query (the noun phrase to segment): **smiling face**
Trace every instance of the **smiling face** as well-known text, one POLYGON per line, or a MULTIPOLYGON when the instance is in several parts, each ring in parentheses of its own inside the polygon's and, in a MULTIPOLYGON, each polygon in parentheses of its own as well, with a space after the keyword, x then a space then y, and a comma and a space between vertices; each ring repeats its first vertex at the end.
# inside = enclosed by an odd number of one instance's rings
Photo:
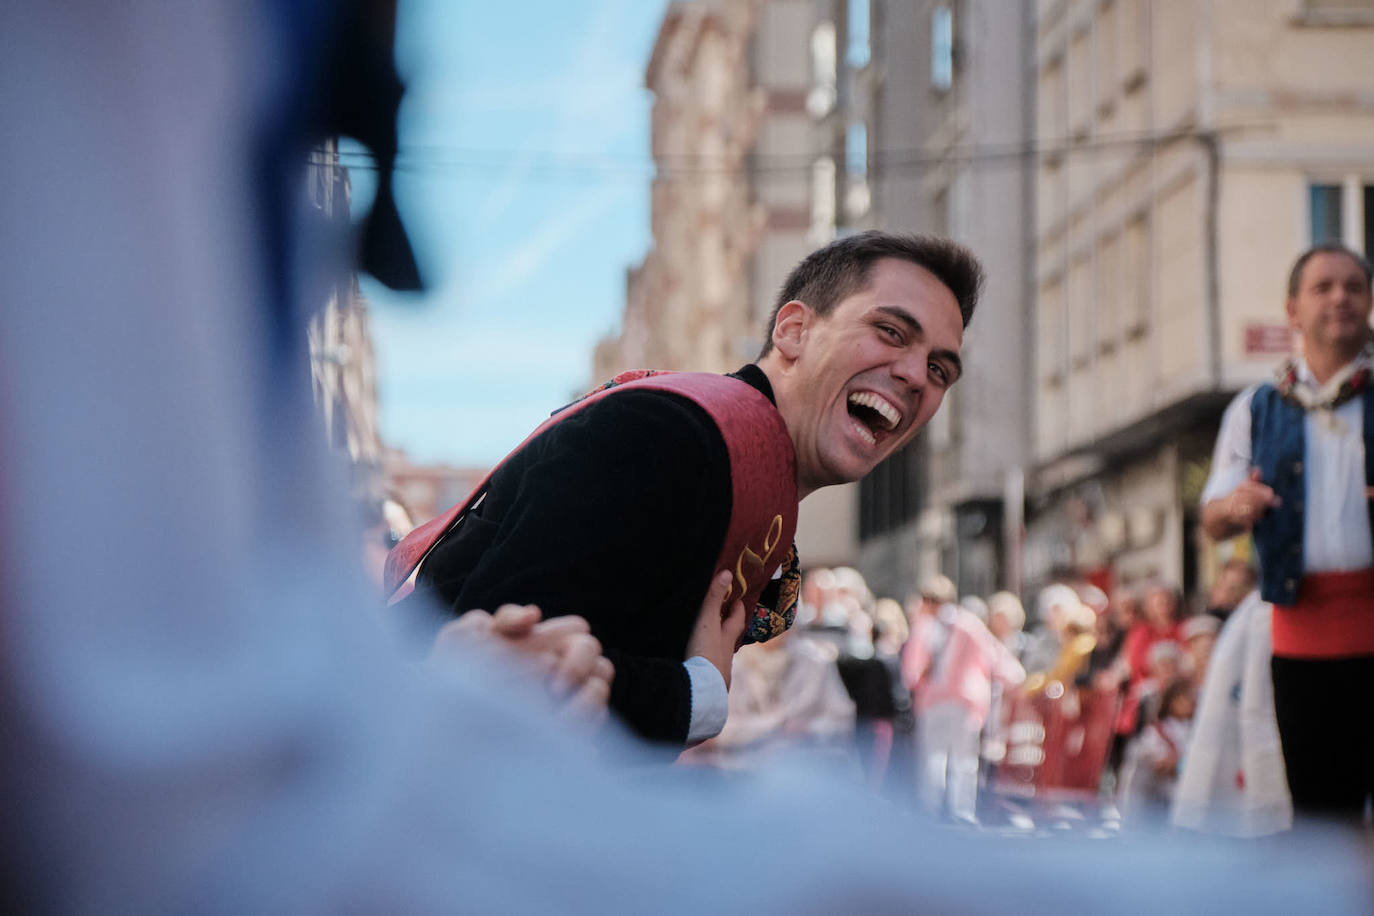
POLYGON ((1289 324, 1301 333, 1305 352, 1312 353, 1318 351, 1353 355, 1362 346, 1369 334, 1369 318, 1371 310, 1370 281, 1359 264, 1350 256, 1337 252, 1322 252, 1312 256, 1302 268, 1296 293, 1286 301, 1289 324))
POLYGON ((1158 631, 1164 631, 1171 627, 1176 619, 1177 606, 1175 596, 1172 590, 1168 588, 1155 586, 1149 589, 1145 596, 1143 604, 1143 613, 1146 620, 1151 627, 1158 631))
POLYGON ((886 258, 873 263, 867 285, 838 302, 824 317, 802 302, 793 300, 779 310, 773 333, 773 348, 759 363, 770 379, 797 452, 799 493, 803 496, 823 486, 858 480, 908 442, 935 414, 947 389, 959 378, 963 323, 955 295, 928 270, 904 259, 886 258))

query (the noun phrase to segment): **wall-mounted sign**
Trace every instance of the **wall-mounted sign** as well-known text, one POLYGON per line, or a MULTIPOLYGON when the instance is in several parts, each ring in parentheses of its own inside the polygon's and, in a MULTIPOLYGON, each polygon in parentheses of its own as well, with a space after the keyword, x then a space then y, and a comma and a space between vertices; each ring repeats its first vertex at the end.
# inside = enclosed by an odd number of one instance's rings
POLYGON ((1244 351, 1247 356, 1262 355, 1282 355, 1290 353, 1293 348, 1293 332, 1287 325, 1274 323, 1252 323, 1246 325, 1244 331, 1244 351))

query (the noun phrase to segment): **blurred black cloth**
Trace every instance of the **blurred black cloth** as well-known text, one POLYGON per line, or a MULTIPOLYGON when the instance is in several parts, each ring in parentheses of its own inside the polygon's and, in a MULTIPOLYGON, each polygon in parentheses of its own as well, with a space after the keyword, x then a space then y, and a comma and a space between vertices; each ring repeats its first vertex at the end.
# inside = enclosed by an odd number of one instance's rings
POLYGON ((836 661, 842 682, 855 704, 857 720, 891 720, 897 715, 897 708, 893 694, 893 675, 889 666, 876 656, 864 658, 842 653, 836 661))
POLYGON ((1328 819, 1359 826, 1363 820, 1367 800, 1374 792, 1374 717, 1370 710, 1374 681, 1374 657, 1304 659, 1275 656, 1271 659, 1275 711, 1287 779, 1296 815, 1328 819))

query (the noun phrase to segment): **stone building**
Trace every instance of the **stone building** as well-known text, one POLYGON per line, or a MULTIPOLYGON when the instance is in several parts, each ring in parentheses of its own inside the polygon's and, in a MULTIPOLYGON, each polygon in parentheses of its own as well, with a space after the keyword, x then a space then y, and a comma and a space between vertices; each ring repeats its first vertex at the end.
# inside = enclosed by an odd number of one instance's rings
MULTIPOLYGON (((651 197, 652 249, 627 275, 626 305, 620 333, 599 343, 593 358, 595 378, 605 379, 626 368, 652 367, 727 372, 753 359, 761 347, 771 306, 788 271, 811 250, 835 236, 837 216, 834 205, 838 178, 826 128, 819 124, 812 76, 817 53, 824 62, 827 45, 834 72, 835 28, 816 30, 823 11, 816 0, 704 0, 669 4, 646 70, 646 85, 654 94, 651 140, 656 172, 651 197)), ((854 561, 856 528, 853 486, 820 492, 803 502, 797 542, 805 564, 835 565, 854 561)))
MULTIPOLYGON (((347 455, 358 471, 360 495, 379 480, 383 451, 378 430, 378 404, 375 359, 366 302, 360 292, 355 271, 341 268, 325 289, 326 297, 310 319, 307 331, 314 394, 323 416, 331 445, 347 455)), ((307 176, 307 193, 312 215, 331 224, 348 225, 351 187, 347 169, 340 164, 337 141, 328 141, 311 150, 307 176)))
POLYGON ((627 273, 625 312, 619 336, 600 345, 595 356, 597 378, 609 377, 622 369, 646 367, 729 372, 753 355, 744 351, 751 313, 749 271, 761 215, 753 204, 745 164, 758 124, 760 97, 750 84, 749 41, 754 24, 755 4, 747 2, 679 2, 669 4, 646 70, 645 85, 654 95, 650 144, 656 172, 651 191, 652 247, 642 262, 627 273))
POLYGON ((1286 271, 1298 252, 1313 242, 1334 237, 1366 249, 1374 178, 1374 92, 1355 62, 1374 54, 1374 4, 1365 0, 1041 0, 1035 11, 1036 148, 1034 429, 1026 558, 1028 580, 1042 580, 1062 566, 1125 582, 1159 575, 1189 587, 1206 578, 1216 549, 1198 536, 1196 504, 1221 410, 1235 390, 1266 376, 1291 343, 1282 313, 1286 271))
POLYGON ((892 0, 872 7, 873 62, 865 73, 874 97, 873 223, 883 229, 949 236, 975 250, 989 271, 981 303, 964 341, 965 374, 923 434, 861 484, 861 569, 899 595, 925 575, 941 571, 953 577, 962 592, 982 594, 1019 583, 1020 489, 1030 425, 1029 369, 1031 316, 1028 283, 1033 161, 1028 149, 1034 100, 1030 64, 1031 0, 892 0), (1003 510, 1009 486, 1011 513, 1003 510))

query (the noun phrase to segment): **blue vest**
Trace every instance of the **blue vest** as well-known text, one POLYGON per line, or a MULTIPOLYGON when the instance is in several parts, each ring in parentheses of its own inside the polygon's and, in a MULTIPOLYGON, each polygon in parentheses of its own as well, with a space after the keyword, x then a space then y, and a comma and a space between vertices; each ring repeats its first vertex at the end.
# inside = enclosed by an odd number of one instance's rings
MULTIPOLYGON (((1257 388, 1251 403, 1251 438, 1253 465, 1259 468, 1262 481, 1273 489, 1282 504, 1264 513, 1253 529, 1252 534, 1259 560, 1261 597, 1266 601, 1285 606, 1295 605, 1303 572, 1305 419, 1306 413, 1302 408, 1282 400, 1274 384, 1266 383, 1257 388)), ((1374 482, 1374 397, 1367 387, 1362 394, 1365 483, 1374 482)), ((1374 531, 1374 504, 1370 504, 1370 529, 1374 531)), ((1353 497, 1363 499, 1362 493, 1353 497)))

